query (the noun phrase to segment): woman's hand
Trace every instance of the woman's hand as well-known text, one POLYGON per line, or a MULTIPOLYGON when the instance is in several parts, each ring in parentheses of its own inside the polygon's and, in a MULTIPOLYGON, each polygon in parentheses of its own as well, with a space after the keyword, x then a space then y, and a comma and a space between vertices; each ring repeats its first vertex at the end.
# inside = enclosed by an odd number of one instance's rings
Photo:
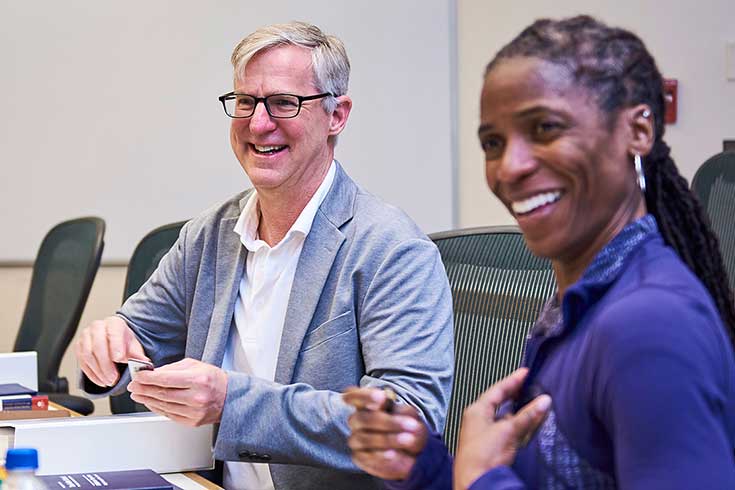
POLYGON ((499 406, 506 401, 515 398, 519 393, 527 373, 527 368, 521 368, 495 384, 480 396, 476 402, 466 408, 463 415, 458 446, 454 466, 454 489, 467 489, 472 483, 489 470, 499 466, 510 465, 514 461, 517 450, 525 445, 545 418, 551 405, 551 398, 547 395, 541 395, 526 405, 517 414, 510 414, 496 421, 495 415, 499 406))
POLYGON ((397 480, 406 479, 410 474, 417 457, 427 443, 428 430, 415 408, 401 404, 392 404, 383 390, 372 388, 360 388, 352 387, 347 389, 343 395, 343 400, 357 410, 349 417, 348 424, 352 432, 348 440, 348 444, 352 451, 352 460, 359 467, 371 475, 388 480, 397 480), (390 413, 385 409, 390 406, 390 413))

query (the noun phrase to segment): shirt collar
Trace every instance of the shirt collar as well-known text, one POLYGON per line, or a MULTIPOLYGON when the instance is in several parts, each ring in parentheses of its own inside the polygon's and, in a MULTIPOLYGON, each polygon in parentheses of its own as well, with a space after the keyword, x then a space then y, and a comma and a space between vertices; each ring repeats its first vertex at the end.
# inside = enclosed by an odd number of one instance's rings
MULTIPOLYGON (((255 189, 249 197, 233 229, 241 238, 241 242, 249 251, 253 252, 268 244, 258 238, 258 229, 260 214, 257 191, 255 189)), ((336 171, 336 165, 333 159, 324 179, 285 236, 281 244, 297 234, 304 236, 308 235, 319 207, 325 198, 332 184, 336 171)))
POLYGON ((603 283, 612 282, 620 273, 627 258, 636 247, 652 233, 656 233, 658 229, 655 218, 651 214, 647 214, 641 218, 629 224, 600 251, 585 271, 580 282, 603 283))

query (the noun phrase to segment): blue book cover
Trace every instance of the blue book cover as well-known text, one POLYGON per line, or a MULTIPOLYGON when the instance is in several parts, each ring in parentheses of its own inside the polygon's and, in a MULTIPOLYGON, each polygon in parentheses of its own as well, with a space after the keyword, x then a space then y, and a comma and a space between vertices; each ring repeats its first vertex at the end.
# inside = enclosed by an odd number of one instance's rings
POLYGON ((32 399, 31 395, 28 394, 24 395, 14 395, 0 396, 0 410, 30 410, 32 407, 32 399))
POLYGON ((130 470, 128 471, 110 471, 73 474, 47 475, 38 477, 48 488, 61 489, 67 489, 71 488, 83 490, 88 489, 129 490, 178 490, 180 489, 152 470, 130 470))
POLYGON ((0 396, 17 395, 26 395, 24 394, 32 395, 36 395, 37 392, 24 386, 17 383, 8 383, 6 384, 0 384, 0 396))

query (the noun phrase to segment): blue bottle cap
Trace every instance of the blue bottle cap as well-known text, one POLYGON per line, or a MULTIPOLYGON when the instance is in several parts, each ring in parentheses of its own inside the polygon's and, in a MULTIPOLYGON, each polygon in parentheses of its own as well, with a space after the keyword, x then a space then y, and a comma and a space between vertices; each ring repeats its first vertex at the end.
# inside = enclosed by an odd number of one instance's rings
POLYGON ((5 466, 6 470, 12 471, 13 470, 34 470, 38 468, 38 454, 36 449, 30 448, 12 448, 7 450, 5 466))

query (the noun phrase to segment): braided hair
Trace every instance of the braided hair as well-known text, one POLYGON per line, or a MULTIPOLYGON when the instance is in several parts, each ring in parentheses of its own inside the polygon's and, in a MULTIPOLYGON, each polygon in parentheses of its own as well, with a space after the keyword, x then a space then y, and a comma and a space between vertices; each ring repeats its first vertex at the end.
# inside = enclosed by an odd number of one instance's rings
POLYGON ((681 259, 700 279, 714 299, 732 344, 735 348, 735 308, 717 238, 711 228, 707 216, 678 170, 670 155, 670 149, 663 139, 664 129, 663 119, 664 111, 663 80, 654 60, 643 43, 635 34, 623 29, 610 27, 590 16, 578 16, 557 21, 546 19, 538 20, 524 30, 512 41, 500 50, 487 67, 486 75, 502 60, 515 57, 535 57, 566 67, 576 82, 588 90, 612 125, 618 112, 623 108, 645 103, 650 107, 655 127, 655 141, 650 153, 642 159, 647 183, 645 197, 648 210, 656 219, 665 242, 674 249, 681 259))

